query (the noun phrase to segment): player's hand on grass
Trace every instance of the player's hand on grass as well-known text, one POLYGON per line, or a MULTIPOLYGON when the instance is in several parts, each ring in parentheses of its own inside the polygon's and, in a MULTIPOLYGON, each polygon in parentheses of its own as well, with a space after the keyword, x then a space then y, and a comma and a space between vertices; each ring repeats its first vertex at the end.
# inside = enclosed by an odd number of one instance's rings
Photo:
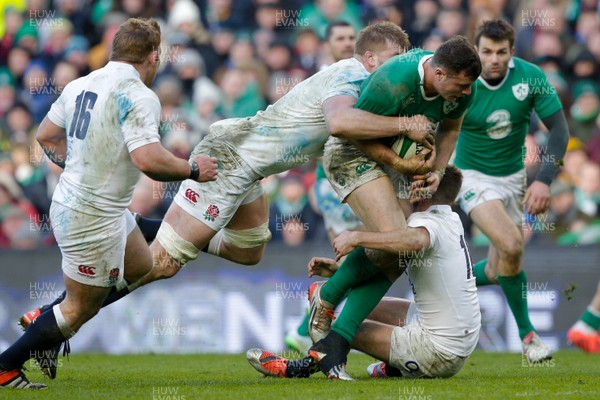
POLYGON ((550 204, 551 197, 550 186, 542 182, 538 181, 534 181, 527 190, 522 203, 526 208, 528 213, 533 215, 537 215, 542 213, 546 211, 550 204))
POLYGON ((437 124, 432 123, 425 115, 416 115, 414 116, 401 118, 400 126, 401 130, 405 132, 405 136, 415 142, 422 144, 427 149, 433 149, 435 145, 435 133, 437 124))
POLYGON ((356 232, 350 231, 345 231, 335 238, 332 245, 334 250, 336 254, 336 261, 338 261, 344 256, 348 254, 354 250, 358 245, 356 238, 356 232))
POLYGON ((339 267, 338 263, 334 260, 330 258, 320 257, 313 257, 309 262, 307 266, 308 272, 308 277, 319 276, 327 278, 332 277, 339 267))
POLYGON ((199 182, 215 181, 217 178, 217 159, 206 155, 198 155, 194 160, 198 165, 200 170, 200 174, 197 180, 199 182))

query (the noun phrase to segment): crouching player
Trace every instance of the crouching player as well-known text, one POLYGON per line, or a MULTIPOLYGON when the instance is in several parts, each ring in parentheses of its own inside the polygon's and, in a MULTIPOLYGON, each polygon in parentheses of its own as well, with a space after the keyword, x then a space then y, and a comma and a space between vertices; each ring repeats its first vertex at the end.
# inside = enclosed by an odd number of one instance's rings
MULTIPOLYGON (((478 343, 481 317, 471 259, 460 220, 450 207, 461 186, 462 176, 459 170, 449 165, 438 189, 432 197, 415 203, 415 211, 407 220, 407 228, 386 232, 343 232, 333 243, 338 258, 350 252, 359 246, 391 252, 397 252, 404 260, 400 266, 393 267, 398 277, 406 266, 415 301, 400 299, 384 298, 361 325, 351 345, 355 349, 364 352, 382 361, 366 369, 371 377, 385 377, 400 376, 408 378, 441 377, 451 377, 459 372, 478 343)), ((260 349, 252 349, 247 352, 247 359, 253 367, 265 375, 285 377, 306 377, 319 370, 316 358, 306 357, 299 360, 289 360, 260 349)), ((309 263, 309 273, 325 276, 331 275, 337 267, 335 260, 316 258, 309 263)), ((352 379, 346 374, 340 374, 339 379, 352 379)), ((369 284, 368 280, 351 290, 369 284)))

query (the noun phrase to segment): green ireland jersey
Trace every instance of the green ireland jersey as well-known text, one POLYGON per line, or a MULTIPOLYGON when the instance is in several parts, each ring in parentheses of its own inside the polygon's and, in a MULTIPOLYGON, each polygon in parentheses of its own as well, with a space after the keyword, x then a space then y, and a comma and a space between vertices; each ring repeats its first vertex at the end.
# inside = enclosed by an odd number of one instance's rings
POLYGON ((476 87, 474 82, 470 95, 459 98, 453 102, 448 102, 438 95, 433 97, 426 97, 423 86, 424 76, 423 63, 433 56, 433 52, 415 49, 405 53, 391 58, 371 74, 363 84, 360 97, 354 107, 373 113, 386 116, 405 116, 424 115, 435 123, 447 118, 452 119, 458 119, 463 115, 475 96, 476 87))
POLYGON ((502 82, 492 88, 480 77, 477 81, 477 99, 469 108, 463 121, 457 144, 454 164, 461 169, 472 169, 493 176, 507 176, 517 172, 524 167, 523 156, 525 137, 529 129, 530 117, 533 110, 543 119, 561 110, 562 106, 554 88, 550 85, 542 70, 537 66, 514 56, 509 65, 509 70, 502 82))

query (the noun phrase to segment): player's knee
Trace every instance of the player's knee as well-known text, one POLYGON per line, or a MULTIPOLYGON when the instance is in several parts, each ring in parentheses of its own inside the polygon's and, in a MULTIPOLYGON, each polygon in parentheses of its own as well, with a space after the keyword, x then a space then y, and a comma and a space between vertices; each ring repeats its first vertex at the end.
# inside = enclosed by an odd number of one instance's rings
POLYGON ((518 236, 513 237, 507 237, 503 239, 501 246, 497 247, 500 253, 500 256, 510 261, 519 261, 523 253, 523 239, 518 236))
POLYGON ((262 258, 264 252, 265 244, 270 240, 272 235, 268 227, 268 221, 258 226, 253 228, 242 230, 235 230, 226 228, 222 230, 222 245, 226 248, 229 255, 228 259, 243 265, 256 265, 262 258))
POLYGON ((392 266, 397 268, 398 264, 398 255, 379 250, 365 249, 365 253, 368 258, 376 267, 380 269, 385 270, 392 266))
POLYGON ((173 276, 189 261, 196 258, 199 251, 192 243, 184 239, 167 223, 163 221, 157 235, 156 239, 162 248, 153 251, 153 267, 151 273, 156 279, 165 279, 173 276))

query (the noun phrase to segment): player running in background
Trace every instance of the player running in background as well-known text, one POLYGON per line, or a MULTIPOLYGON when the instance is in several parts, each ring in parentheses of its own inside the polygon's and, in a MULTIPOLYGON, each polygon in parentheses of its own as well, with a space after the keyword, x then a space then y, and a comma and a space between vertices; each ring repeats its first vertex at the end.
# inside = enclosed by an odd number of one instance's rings
POLYGON ((600 335, 598 331, 600 328, 600 281, 591 303, 573 326, 567 331, 567 339, 573 344, 579 347, 587 353, 600 353, 600 335))
MULTIPOLYGON (((323 218, 328 237, 331 241, 344 230, 353 230, 362 225, 348 204, 341 203, 325 174, 321 160, 317 160, 315 171, 316 179, 313 187, 315 203, 323 218)), ((336 21, 327 26, 325 39, 334 63, 353 56, 355 43, 355 30, 349 23, 342 21, 336 21)), ((299 325, 287 333, 284 339, 286 346, 305 355, 313 344, 308 334, 308 322, 309 316, 307 312, 299 325)), ((323 69, 329 67, 323 65, 323 69)))
POLYGON ((476 225, 491 241, 487 258, 475 264, 474 271, 478 286, 499 284, 515 317, 523 347, 523 355, 531 362, 539 362, 551 357, 551 350, 542 343, 529 318, 527 300, 527 278, 521 264, 524 248, 522 224, 524 205, 528 213, 535 215, 545 212, 550 203, 550 185, 565 153, 569 134, 567 125, 559 98, 540 68, 514 56, 515 29, 503 20, 486 21, 476 31, 475 42, 484 69, 477 83, 478 97, 465 116, 457 145, 454 164, 462 170, 464 177, 463 185, 457 200, 476 225), (523 157, 525 137, 528 131, 532 111, 535 111, 549 131, 548 143, 543 163, 534 181, 526 191, 526 176, 523 157))
MULTIPOLYGON (((450 165, 432 198, 415 203, 416 212, 409 216, 406 228, 383 233, 354 231, 343 233, 335 239, 334 246, 338 257, 349 253, 358 246, 403 254, 414 254, 408 265, 407 272, 414 296, 414 302, 402 299, 384 298, 360 326, 352 343, 352 347, 383 361, 367 367, 368 375, 378 378, 394 377, 419 378, 451 377, 459 372, 477 345, 481 320, 480 310, 470 255, 465 241, 463 228, 459 216, 450 209, 459 190, 462 178, 459 170, 450 165)), ((265 375, 285 377, 306 377, 317 370, 309 357, 299 360, 288 360, 261 349, 252 349, 247 352, 247 359, 254 368, 265 375)), ((328 272, 338 265, 332 260, 320 258, 317 262, 311 261, 311 272, 328 272)), ((402 271, 395 265, 389 272, 397 277, 402 271)), ((351 379, 346 374, 340 378, 351 379)))
MULTIPOLYGON (((39 127, 37 139, 50 159, 64 169, 54 193, 50 213, 55 236, 62 253, 62 268, 67 298, 38 317, 20 338, 0 355, 0 383, 1 387, 42 388, 46 385, 30 383, 22 372, 23 364, 31 358, 47 361, 49 350, 55 358, 64 342, 69 339, 98 312, 108 294, 116 290, 116 286, 137 281, 152 268, 152 259, 149 249, 127 208, 141 171, 157 181, 191 180, 204 181, 216 179, 217 160, 201 154, 190 163, 174 156, 160 144, 158 129, 161 111, 158 97, 149 88, 153 83, 159 64, 160 27, 155 19, 145 20, 132 18, 121 25, 114 37, 111 60, 105 67, 68 84, 39 127)), ((56 372, 56 364, 41 362, 43 371, 54 379, 56 372)))
MULTIPOLYGON (((435 53, 417 49, 391 59, 374 73, 365 83, 356 107, 385 115, 398 115, 405 116, 423 114, 431 121, 439 122, 436 145, 438 149, 434 167, 436 172, 416 178, 426 180, 427 187, 412 186, 414 195, 421 198, 430 197, 436 190, 454 147, 465 111, 475 96, 474 82, 482 69, 475 48, 463 37, 454 37, 441 45, 435 53)), ((315 344, 308 353, 318 360, 322 371, 333 379, 345 376, 346 355, 358 327, 390 288, 397 276, 379 270, 389 264, 398 265, 398 255, 359 247, 347 256, 337 273, 326 283, 314 283, 308 292, 311 305, 309 332, 315 344), (334 309, 351 288, 345 307, 330 332, 334 309)), ((408 182, 397 183, 398 195, 385 171, 375 162, 350 143, 333 137, 326 143, 324 155, 325 170, 339 197, 349 204, 368 230, 374 232, 387 232, 406 228, 406 221, 397 197, 404 197, 404 212, 410 213, 407 200, 408 182)), ((391 149, 385 147, 385 154, 396 155, 391 149)))
MULTIPOLYGON (((260 183, 262 177, 288 170, 320 155, 332 124, 336 127, 334 134, 360 138, 375 138, 403 134, 426 145, 434 140, 430 134, 410 127, 425 118, 420 116, 409 118, 377 115, 353 108, 364 80, 385 61, 408 46, 408 39, 404 31, 392 23, 379 23, 362 30, 357 41, 355 58, 341 61, 318 73, 297 85, 273 105, 249 118, 223 120, 212 125, 210 134, 197 145, 191 156, 206 154, 219 159, 219 181, 201 186, 190 180, 183 183, 167 213, 155 240, 150 247, 154 259, 152 270, 140 280, 109 295, 104 302, 105 306, 121 298, 139 286, 153 281, 172 277, 190 260, 195 259, 200 250, 243 264, 252 265, 258 262, 271 235, 268 229, 268 204, 260 183)), ((400 171, 411 171, 426 164, 422 159, 403 160, 396 156, 400 171)), ((29 313, 43 314, 55 304, 51 304, 29 313)))

